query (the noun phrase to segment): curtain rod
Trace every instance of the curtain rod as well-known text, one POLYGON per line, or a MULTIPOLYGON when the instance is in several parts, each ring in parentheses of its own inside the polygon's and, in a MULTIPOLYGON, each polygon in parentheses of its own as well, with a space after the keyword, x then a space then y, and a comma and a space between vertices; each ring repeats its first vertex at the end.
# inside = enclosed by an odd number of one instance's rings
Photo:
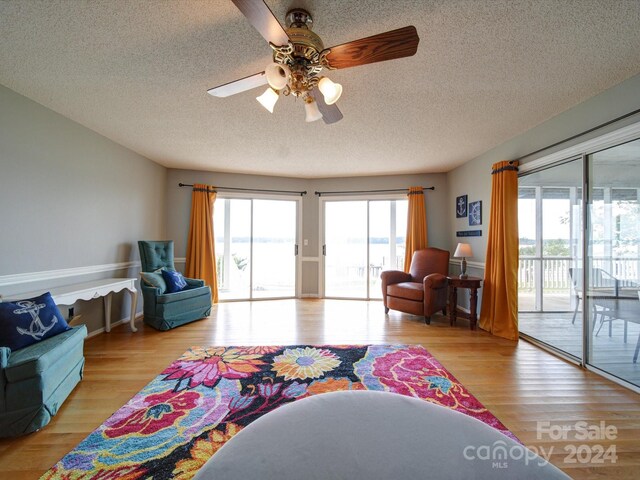
MULTIPOLYGON (((324 191, 326 192, 315 191, 315 195, 319 196, 330 194, 328 195, 335 194, 350 194, 373 193, 383 193, 404 192, 408 192, 407 187, 402 189, 397 189, 375 190, 348 191, 324 191)), ((425 190, 435 190, 434 186, 429 187, 421 187, 425 190)))
POLYGON ((549 149, 587 134, 616 122, 640 113, 640 108, 601 124, 562 140, 554 143, 532 152, 514 159, 514 161, 518 161, 526 158, 549 149))
MULTIPOLYGON (((256 189, 233 187, 214 187, 214 190, 229 191, 235 191, 258 192, 278 193, 283 194, 294 194, 302 196, 306 195, 308 191, 296 191, 282 190, 260 189, 256 189)), ((193 184, 189 184, 179 183, 178 186, 181 187, 193 187, 193 184)))

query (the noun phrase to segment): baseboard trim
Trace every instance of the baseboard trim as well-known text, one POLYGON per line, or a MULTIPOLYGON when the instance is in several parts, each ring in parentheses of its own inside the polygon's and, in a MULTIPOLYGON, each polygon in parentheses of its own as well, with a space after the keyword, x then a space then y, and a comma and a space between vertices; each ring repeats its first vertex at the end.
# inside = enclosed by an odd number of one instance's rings
MULTIPOLYGON (((88 333, 87 338, 91 338, 96 336, 102 333, 105 333, 105 327, 101 327, 88 333)), ((129 322, 129 317, 126 317, 111 323, 111 329, 125 323, 128 324, 129 322)), ((135 320, 137 321, 143 317, 143 313, 136 313, 135 320)), ((133 333, 137 334, 138 332, 133 333)))
POLYGON ((12 286, 18 284, 29 283, 56 279, 94 274, 140 267, 140 261, 132 261, 130 262, 124 262, 62 269, 16 274, 6 275, 0 276, 0 287, 5 286, 12 286))
POLYGON ((300 295, 300 298, 320 298, 319 294, 313 293, 306 293, 300 295))

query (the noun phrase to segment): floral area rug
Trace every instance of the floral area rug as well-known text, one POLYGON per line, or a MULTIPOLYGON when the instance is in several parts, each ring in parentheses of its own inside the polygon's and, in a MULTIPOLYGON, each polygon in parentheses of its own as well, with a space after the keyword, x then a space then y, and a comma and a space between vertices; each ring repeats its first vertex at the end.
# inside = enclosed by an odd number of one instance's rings
POLYGON ((318 346, 192 347, 46 473, 42 479, 190 479, 221 446, 243 428, 262 415, 282 405, 312 395, 341 390, 370 390, 387 391, 423 399, 477 418, 516 440, 515 436, 492 414, 431 355, 423 347, 415 345, 326 345, 318 346))

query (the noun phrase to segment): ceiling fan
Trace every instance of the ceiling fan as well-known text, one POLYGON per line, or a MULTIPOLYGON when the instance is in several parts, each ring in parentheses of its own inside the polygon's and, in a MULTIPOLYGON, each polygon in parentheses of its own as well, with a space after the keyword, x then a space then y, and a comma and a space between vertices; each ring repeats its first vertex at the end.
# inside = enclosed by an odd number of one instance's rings
POLYGON ((284 29, 263 0, 231 0, 266 40, 273 50, 273 62, 266 67, 265 71, 209 89, 208 93, 217 97, 226 97, 268 84, 268 89, 256 99, 271 113, 280 95, 300 97, 304 102, 307 122, 323 119, 326 124, 333 124, 344 117, 335 103, 342 93, 342 86, 321 75, 323 69, 339 69, 410 56, 416 53, 419 40, 415 26, 409 26, 353 41, 325 49, 320 37, 311 30, 313 20, 308 11, 298 8, 290 10, 286 15, 286 29, 284 29))

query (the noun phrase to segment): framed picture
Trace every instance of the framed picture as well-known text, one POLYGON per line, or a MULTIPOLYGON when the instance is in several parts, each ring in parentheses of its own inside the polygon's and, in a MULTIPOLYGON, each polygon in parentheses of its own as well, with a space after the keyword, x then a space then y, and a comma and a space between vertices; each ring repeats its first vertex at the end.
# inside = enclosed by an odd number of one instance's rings
POLYGON ((482 201, 476 201, 468 203, 468 210, 469 224, 470 226, 477 225, 482 225, 482 201))
POLYGON ((467 216, 467 195, 461 195, 463 196, 458 196, 456 199, 456 218, 463 218, 467 216))

